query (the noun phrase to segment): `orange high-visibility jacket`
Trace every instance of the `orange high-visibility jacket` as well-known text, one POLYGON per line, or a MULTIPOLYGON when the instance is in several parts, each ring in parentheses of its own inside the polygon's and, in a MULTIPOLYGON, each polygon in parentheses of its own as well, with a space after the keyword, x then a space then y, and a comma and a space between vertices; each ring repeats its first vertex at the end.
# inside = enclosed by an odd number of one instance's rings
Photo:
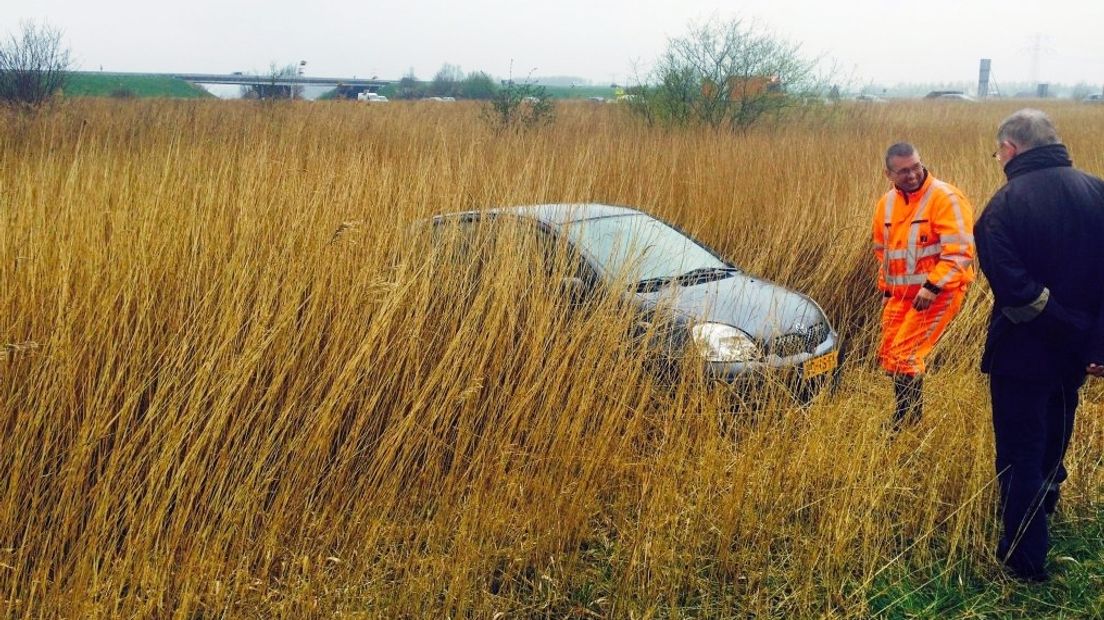
POLYGON ((935 291, 952 290, 965 287, 975 279, 974 259, 973 214, 971 205, 958 188, 936 179, 928 172, 924 183, 914 192, 904 192, 895 187, 881 197, 875 210, 873 225, 874 252, 879 264, 879 288, 897 298, 913 298, 925 283, 935 291))

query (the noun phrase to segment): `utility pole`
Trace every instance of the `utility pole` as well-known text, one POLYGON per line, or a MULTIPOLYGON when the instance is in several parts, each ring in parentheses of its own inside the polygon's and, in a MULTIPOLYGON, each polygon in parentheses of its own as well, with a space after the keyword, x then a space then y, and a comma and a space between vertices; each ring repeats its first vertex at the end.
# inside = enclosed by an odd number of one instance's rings
POLYGON ((1053 52, 1053 49, 1046 45, 1046 39, 1042 33, 1036 33, 1034 37, 1033 42, 1030 46, 1024 49, 1031 54, 1031 66, 1030 81, 1036 88, 1038 96, 1045 96, 1048 85, 1045 85, 1040 82, 1040 73, 1041 57, 1045 54, 1053 52))
POLYGON ((1031 55, 1031 66, 1030 79, 1033 84, 1038 84, 1040 57, 1042 50, 1042 34, 1036 33, 1033 44, 1030 49, 1031 55))

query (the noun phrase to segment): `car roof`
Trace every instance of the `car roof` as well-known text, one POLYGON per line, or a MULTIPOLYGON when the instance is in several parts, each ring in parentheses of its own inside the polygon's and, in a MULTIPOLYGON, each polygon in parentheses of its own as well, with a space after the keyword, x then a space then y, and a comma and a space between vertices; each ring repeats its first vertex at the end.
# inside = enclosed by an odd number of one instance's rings
POLYGON ((510 216, 533 220, 549 226, 560 226, 567 223, 626 215, 647 215, 639 210, 627 207, 597 203, 559 203, 495 208, 480 211, 471 211, 440 215, 433 219, 440 221, 447 219, 461 219, 484 214, 510 216))

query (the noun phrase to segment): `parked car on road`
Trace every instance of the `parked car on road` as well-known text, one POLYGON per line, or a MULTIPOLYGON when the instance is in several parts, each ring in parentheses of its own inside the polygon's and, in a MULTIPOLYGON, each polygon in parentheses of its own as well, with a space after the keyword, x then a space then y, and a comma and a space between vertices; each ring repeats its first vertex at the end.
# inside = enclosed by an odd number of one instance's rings
POLYGON ((963 93, 945 93, 937 96, 935 99, 942 100, 946 100, 965 101, 972 102, 977 101, 972 97, 963 93))
POLYGON ((450 226, 488 232, 487 226, 505 228, 507 223, 528 229, 550 244, 565 243, 571 260, 578 266, 566 289, 588 296, 614 293, 632 305, 644 323, 660 319, 672 327, 665 331, 664 350, 678 352, 678 360, 695 354, 710 378, 738 387, 752 386, 772 371, 781 371, 799 398, 809 400, 826 384, 838 377, 840 362, 840 340, 820 306, 808 296, 747 273, 675 227, 636 209, 603 204, 548 204, 439 215, 432 220, 435 231, 450 226))
POLYGON ((1097 93, 1095 94, 1091 94, 1085 97, 1082 101, 1089 103, 1104 103, 1104 94, 1097 93))

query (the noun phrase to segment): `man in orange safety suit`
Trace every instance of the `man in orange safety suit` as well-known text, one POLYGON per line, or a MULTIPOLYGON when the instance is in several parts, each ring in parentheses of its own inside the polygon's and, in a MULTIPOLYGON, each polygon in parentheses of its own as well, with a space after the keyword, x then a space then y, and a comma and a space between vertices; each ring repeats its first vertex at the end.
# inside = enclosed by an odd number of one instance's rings
POLYGON ((896 398, 894 428, 918 421, 922 414, 922 384, 926 367, 925 360, 961 307, 968 285, 975 279, 972 207, 959 189, 935 178, 925 168, 915 147, 907 143, 896 143, 889 148, 885 157, 885 175, 894 185, 877 203, 873 220, 874 253, 879 264, 878 283, 883 294, 882 327, 879 361, 893 379, 896 398))

